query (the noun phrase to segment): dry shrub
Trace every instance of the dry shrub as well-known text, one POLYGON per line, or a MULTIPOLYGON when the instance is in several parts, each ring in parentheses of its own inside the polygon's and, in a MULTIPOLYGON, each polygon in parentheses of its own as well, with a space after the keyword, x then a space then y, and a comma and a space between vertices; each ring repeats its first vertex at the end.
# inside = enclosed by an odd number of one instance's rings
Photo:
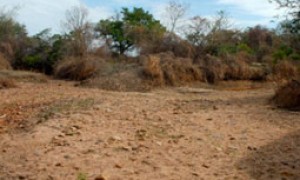
POLYGON ((264 67, 260 64, 252 65, 249 64, 249 59, 245 59, 240 56, 227 55, 220 58, 215 57, 210 55, 206 55, 206 57, 202 60, 198 60, 197 62, 201 67, 205 73, 206 81, 210 83, 213 83, 224 80, 265 80, 267 75, 267 73, 264 67))
POLYGON ((104 60, 100 60, 92 57, 79 58, 81 57, 67 57, 61 61, 56 65, 54 73, 55 77, 60 79, 77 80, 85 80, 92 77, 93 76, 100 70, 102 61, 104 60))
POLYGON ((106 65, 106 69, 93 78, 81 82, 78 85, 86 87, 98 88, 106 90, 118 91, 133 92, 143 92, 148 91, 152 89, 152 86, 151 86, 145 82, 141 75, 142 73, 142 68, 140 65, 136 64, 132 64, 121 62, 117 62, 115 63, 107 63, 106 65))
POLYGON ((282 61, 275 65, 273 70, 274 80, 279 81, 289 80, 297 77, 298 72, 297 68, 292 62, 285 60, 286 61, 282 61))
POLYGON ((0 89, 4 89, 17 87, 16 86, 16 84, 14 80, 2 77, 0 77, 0 89))
POLYGON ((112 54, 109 47, 107 46, 109 45, 104 45, 95 49, 94 50, 92 53, 94 56, 98 57, 107 58, 112 56, 112 54))
POLYGON ((175 34, 169 33, 170 34, 166 34, 161 40, 157 41, 154 43, 146 43, 148 44, 142 46, 141 54, 145 55, 154 54, 165 53, 172 52, 176 57, 187 58, 194 58, 195 54, 195 48, 190 43, 185 40, 184 40, 175 34))
POLYGON ((249 66, 245 61, 233 59, 228 62, 228 67, 229 67, 227 72, 226 73, 226 79, 231 80, 246 80, 251 78, 251 71, 249 66))
POLYGON ((254 60, 252 56, 248 54, 243 53, 239 53, 235 55, 228 55, 225 59, 228 66, 228 70, 226 74, 226 80, 257 80, 261 81, 266 79, 268 73, 266 67, 262 64, 253 62, 254 60))
POLYGON ((198 62, 197 62, 201 67, 203 70, 206 81, 210 83, 214 83, 218 81, 226 79, 225 78, 226 73, 228 70, 228 66, 220 59, 216 57, 210 55, 206 55, 206 57, 202 60, 198 60, 198 62))
POLYGON ((156 56, 152 55, 151 54, 147 60, 145 60, 144 67, 144 74, 150 79, 154 86, 155 85, 160 86, 164 84, 164 77, 163 72, 161 68, 160 62, 160 58, 156 56))
POLYGON ((193 64, 191 59, 185 58, 176 58, 173 53, 161 53, 154 55, 150 55, 144 58, 144 65, 143 70, 145 77, 149 80, 152 85, 173 85, 171 86, 181 85, 196 81, 204 81, 202 73, 200 68, 194 64, 193 64))
POLYGON ((300 81, 298 80, 291 80, 291 81, 280 87, 279 87, 274 96, 273 99, 274 102, 278 107, 291 109, 295 109, 299 110, 300 108, 300 81))
POLYGON ((242 61, 243 61, 249 64, 256 61, 256 60, 255 56, 254 56, 247 52, 243 51, 242 51, 240 52, 239 52, 234 55, 235 59, 242 61))
POLYGON ((4 56, 1 52, 0 54, 0 70, 7 69, 11 69, 11 66, 9 62, 4 56))

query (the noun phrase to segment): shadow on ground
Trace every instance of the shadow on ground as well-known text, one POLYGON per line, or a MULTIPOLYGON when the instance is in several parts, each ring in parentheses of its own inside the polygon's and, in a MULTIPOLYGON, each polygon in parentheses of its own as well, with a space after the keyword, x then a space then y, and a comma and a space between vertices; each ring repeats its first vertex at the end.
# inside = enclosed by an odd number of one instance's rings
POLYGON ((236 165, 238 169, 246 171, 253 178, 259 180, 268 180, 279 179, 296 180, 300 179, 300 130, 299 130, 287 135, 282 138, 264 146, 257 149, 249 148, 249 155, 237 163, 236 165))

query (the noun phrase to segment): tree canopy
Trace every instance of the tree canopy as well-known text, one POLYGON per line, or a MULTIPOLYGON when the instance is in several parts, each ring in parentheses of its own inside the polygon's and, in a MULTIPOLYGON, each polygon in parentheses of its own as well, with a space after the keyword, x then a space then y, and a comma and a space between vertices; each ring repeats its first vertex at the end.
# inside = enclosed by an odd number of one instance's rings
POLYGON ((121 14, 122 18, 114 18, 102 20, 97 24, 95 29, 102 38, 103 36, 111 49, 120 54, 124 54, 127 51, 131 49, 139 44, 143 41, 147 41, 153 39, 153 37, 161 37, 166 30, 161 24, 160 21, 156 20, 153 15, 146 11, 142 8, 136 8, 136 7, 131 10, 127 8, 122 8, 121 14))

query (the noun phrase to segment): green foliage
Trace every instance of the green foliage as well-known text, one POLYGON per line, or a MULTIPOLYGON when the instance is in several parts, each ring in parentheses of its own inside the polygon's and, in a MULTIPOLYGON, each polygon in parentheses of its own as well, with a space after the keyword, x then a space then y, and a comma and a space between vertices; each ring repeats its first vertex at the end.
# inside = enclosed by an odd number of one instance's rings
MULTIPOLYGON (((292 48, 285 45, 282 45, 278 50, 273 53, 273 57, 275 62, 279 61, 277 60, 282 60, 289 57, 293 54, 293 50, 292 48)), ((293 57, 296 58, 298 57, 293 57)))
POLYGON ((253 51, 248 45, 244 43, 240 43, 239 45, 238 43, 237 50, 239 52, 245 52, 251 54, 253 51))
POLYGON ((77 180, 87 180, 87 175, 84 173, 79 173, 77 177, 77 180))
POLYGON ((18 63, 18 67, 33 70, 39 71, 43 72, 47 74, 51 74, 53 71, 53 67, 56 62, 60 59, 62 59, 65 53, 64 50, 65 44, 67 40, 68 39, 64 39, 61 35, 56 35, 50 36, 50 29, 46 29, 30 38, 29 44, 27 46, 27 53, 22 57, 22 61, 18 63))
POLYGON ((296 53, 294 53, 290 55, 290 58, 295 61, 300 61, 300 54, 296 53))
POLYGON ((233 54, 237 52, 237 47, 235 46, 227 45, 223 45, 219 47, 218 51, 218 55, 227 54, 233 54))
POLYGON ((38 55, 29 55, 24 58, 24 62, 26 66, 33 69, 33 68, 37 68, 37 65, 38 67, 41 61, 41 57, 38 55))
POLYGON ((152 36, 158 36, 164 33, 165 29, 160 23, 160 22, 154 19, 153 15, 141 8, 135 8, 131 11, 127 8, 123 8, 121 12, 122 16, 122 19, 117 18, 115 19, 111 19, 101 20, 96 26, 95 31, 99 33, 100 36, 104 37, 109 44, 112 50, 120 54, 124 54, 127 51, 132 49, 136 45, 143 40, 151 35, 152 36))
POLYGON ((108 39, 112 40, 110 46, 112 50, 117 52, 121 54, 123 54, 133 46, 133 39, 132 39, 126 35, 125 31, 125 27, 124 22, 117 20, 118 21, 106 20, 102 20, 98 23, 97 27, 96 31, 97 31, 104 37, 108 40, 108 39))

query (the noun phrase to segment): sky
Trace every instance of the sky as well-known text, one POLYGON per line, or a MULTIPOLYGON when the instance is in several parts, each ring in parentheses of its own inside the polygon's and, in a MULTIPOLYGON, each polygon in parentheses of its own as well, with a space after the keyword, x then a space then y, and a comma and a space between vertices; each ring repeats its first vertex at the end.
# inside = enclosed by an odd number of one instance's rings
MULTIPOLYGON (((97 22, 101 19, 105 19, 110 17, 113 15, 123 7, 141 7, 153 14, 155 18, 160 20, 164 25, 166 21, 164 14, 164 10, 169 1, 170 0, 0 0, 0 8, 9 9, 13 7, 17 7, 17 12, 15 15, 16 20, 25 25, 30 35, 35 34, 47 28, 51 28, 52 33, 63 33, 63 28, 61 27, 61 23, 65 18, 65 12, 72 7, 82 5, 86 6, 89 11, 89 19, 93 22, 97 22)), ((275 27, 276 23, 271 22, 279 12, 277 8, 276 4, 271 4, 266 0, 180 0, 179 2, 184 3, 189 5, 189 11, 185 18, 187 19, 197 15, 204 17, 213 17, 217 11, 223 10, 227 12, 233 25, 238 28, 245 28, 259 24, 269 27, 275 27)))

